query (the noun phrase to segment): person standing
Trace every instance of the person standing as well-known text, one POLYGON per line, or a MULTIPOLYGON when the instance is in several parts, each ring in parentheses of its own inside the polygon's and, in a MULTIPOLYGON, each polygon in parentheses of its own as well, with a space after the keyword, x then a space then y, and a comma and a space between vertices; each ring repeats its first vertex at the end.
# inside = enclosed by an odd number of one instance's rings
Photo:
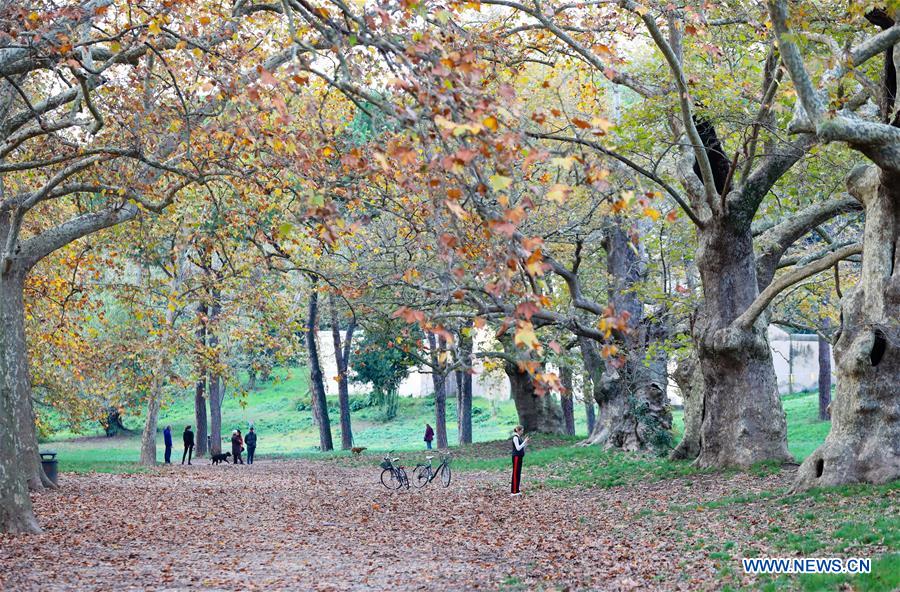
POLYGON ((243 464, 241 457, 242 440, 240 436, 239 430, 233 430, 231 438, 231 446, 232 450, 233 464, 243 464))
POLYGON ((167 425, 163 431, 165 451, 165 464, 171 464, 171 455, 173 444, 171 426, 167 425))
POLYGON ((511 495, 516 496, 521 495, 520 488, 522 466, 525 453, 525 449, 529 441, 528 437, 523 437, 524 428, 520 425, 515 427, 512 439, 512 468, 511 495))
POLYGON ((191 466, 191 461, 192 453, 195 442, 194 437, 194 433, 191 429, 191 425, 187 425, 183 433, 183 439, 184 449, 182 461, 182 466, 187 458, 187 464, 191 466))
POLYGON ((250 465, 254 463, 255 450, 257 442, 257 435, 253 427, 250 427, 247 435, 245 439, 247 450, 247 464, 250 465))
POLYGON ((434 431, 431 425, 426 422, 426 427, 424 436, 424 440, 426 443, 426 448, 430 450, 432 447, 432 443, 434 436, 434 431))

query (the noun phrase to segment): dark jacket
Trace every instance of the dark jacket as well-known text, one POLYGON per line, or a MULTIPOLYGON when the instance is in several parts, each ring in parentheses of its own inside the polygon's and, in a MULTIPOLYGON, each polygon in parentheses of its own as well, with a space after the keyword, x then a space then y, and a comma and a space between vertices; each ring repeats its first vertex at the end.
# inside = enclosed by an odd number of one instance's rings
POLYGON ((194 433, 190 429, 186 429, 183 433, 183 442, 185 447, 194 446, 195 442, 194 437, 194 433))
POLYGON ((522 458, 525 454, 525 446, 521 446, 523 438, 515 434, 510 441, 511 445, 511 452, 513 457, 517 457, 522 458), (521 447, 521 449, 517 449, 517 442, 521 447))
POLYGON ((255 432, 252 431, 247 434, 245 438, 245 442, 248 448, 255 448, 257 441, 257 436, 255 432))
POLYGON ((232 456, 235 457, 239 456, 242 448, 242 442, 240 436, 234 434, 231 438, 232 456))
POLYGON ((163 432, 164 439, 164 443, 166 447, 171 448, 173 444, 171 430, 169 427, 166 427, 163 432))
POLYGON ((427 426, 425 431, 424 440, 424 441, 429 442, 433 441, 434 435, 434 431, 431 426, 427 426))

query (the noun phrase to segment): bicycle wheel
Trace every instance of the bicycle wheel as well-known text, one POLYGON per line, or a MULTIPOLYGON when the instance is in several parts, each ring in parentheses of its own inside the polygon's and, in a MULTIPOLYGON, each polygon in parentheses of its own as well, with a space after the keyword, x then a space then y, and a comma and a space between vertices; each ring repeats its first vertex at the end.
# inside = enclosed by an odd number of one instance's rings
POLYGON ((381 475, 381 481, 384 487, 388 489, 398 489, 401 487, 402 483, 397 472, 392 469, 384 469, 381 475))
POLYGON ((440 472, 441 480, 445 488, 450 486, 451 480, 451 472, 449 464, 444 464, 441 468, 440 472))
POLYGON ((399 467, 397 470, 399 479, 400 481, 397 490, 404 486, 408 489, 410 488, 410 482, 407 473, 403 467, 399 467))
POLYGON ((419 488, 424 487, 430 481, 431 473, 429 466, 420 464, 414 469, 414 484, 419 488))

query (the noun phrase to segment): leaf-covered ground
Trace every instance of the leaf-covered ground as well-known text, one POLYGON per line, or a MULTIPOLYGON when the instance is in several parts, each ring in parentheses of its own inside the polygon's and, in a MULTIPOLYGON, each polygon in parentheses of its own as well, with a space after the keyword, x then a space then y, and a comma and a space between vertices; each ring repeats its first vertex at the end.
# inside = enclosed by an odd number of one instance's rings
POLYGON ((716 590, 726 588, 829 589, 888 590, 898 587, 897 553, 898 488, 893 486, 836 490, 797 497, 785 495, 791 473, 694 475, 606 489, 541 486, 547 468, 525 473, 526 496, 510 498, 505 472, 456 471, 451 487, 389 492, 378 483, 378 466, 304 460, 260 461, 253 466, 178 466, 144 474, 64 474, 61 489, 33 497, 45 534, 26 537, 0 537, 0 588, 8 590, 351 590, 567 589, 576 590, 716 590), (870 578, 754 579, 741 573, 740 557, 751 556, 881 556, 870 578))

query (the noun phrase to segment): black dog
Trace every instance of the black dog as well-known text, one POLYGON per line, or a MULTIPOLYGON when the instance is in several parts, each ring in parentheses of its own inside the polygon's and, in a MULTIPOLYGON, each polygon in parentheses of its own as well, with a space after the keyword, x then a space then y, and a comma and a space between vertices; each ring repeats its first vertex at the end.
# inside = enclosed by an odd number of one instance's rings
POLYGON ((228 464, 228 458, 232 454, 228 452, 220 454, 212 454, 212 465, 216 465, 222 462, 228 464))

